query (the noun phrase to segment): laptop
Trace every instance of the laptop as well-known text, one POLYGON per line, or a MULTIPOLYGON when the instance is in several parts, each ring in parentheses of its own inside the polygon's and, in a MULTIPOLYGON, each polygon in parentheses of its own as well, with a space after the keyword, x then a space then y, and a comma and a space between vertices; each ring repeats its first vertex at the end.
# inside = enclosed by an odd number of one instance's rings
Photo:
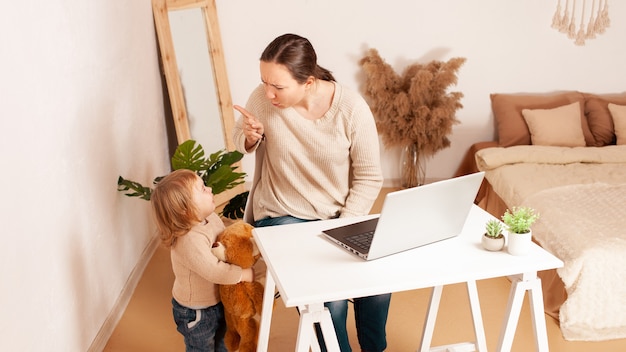
POLYGON ((457 236, 461 233, 484 176, 484 171, 411 188, 388 193, 384 200, 380 215, 371 219, 339 227, 323 230, 323 234, 334 243, 354 254, 366 260, 376 259, 457 236))

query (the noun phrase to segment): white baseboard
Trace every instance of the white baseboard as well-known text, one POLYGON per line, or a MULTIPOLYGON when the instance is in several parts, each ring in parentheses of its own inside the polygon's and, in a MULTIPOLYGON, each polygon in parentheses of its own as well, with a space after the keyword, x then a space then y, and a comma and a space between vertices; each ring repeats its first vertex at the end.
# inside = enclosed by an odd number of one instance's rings
POLYGON ((88 349, 89 352, 98 352, 103 351, 117 325, 121 319, 146 268, 153 255, 160 244, 160 239, 156 235, 148 244, 144 250, 137 264, 131 273, 118 298, 114 306, 88 349))

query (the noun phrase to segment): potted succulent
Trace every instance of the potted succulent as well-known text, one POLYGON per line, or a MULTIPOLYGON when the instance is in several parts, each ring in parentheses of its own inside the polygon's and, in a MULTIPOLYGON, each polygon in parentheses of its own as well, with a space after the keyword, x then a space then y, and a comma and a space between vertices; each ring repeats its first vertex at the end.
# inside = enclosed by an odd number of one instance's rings
POLYGON ((508 242, 507 249, 510 254, 515 255, 525 255, 529 251, 532 238, 532 234, 531 227, 539 217, 539 215, 533 208, 527 207, 513 207, 512 210, 507 209, 502 218, 502 220, 507 227, 508 237, 508 242))
POLYGON ((493 251, 500 251, 504 247, 505 243, 505 238, 503 234, 504 227, 502 223, 496 219, 492 219, 487 221, 485 225, 485 232, 483 236, 481 241, 482 245, 486 250, 493 251))

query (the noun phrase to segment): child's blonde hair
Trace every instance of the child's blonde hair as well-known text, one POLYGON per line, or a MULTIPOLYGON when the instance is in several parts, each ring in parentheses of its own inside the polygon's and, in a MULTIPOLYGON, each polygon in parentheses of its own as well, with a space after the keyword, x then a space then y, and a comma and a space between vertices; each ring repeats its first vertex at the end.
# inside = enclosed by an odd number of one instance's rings
POLYGON ((152 209, 162 243, 167 247, 172 247, 175 243, 177 238, 187 234, 194 224, 200 222, 197 209, 193 199, 193 188, 198 176, 195 172, 185 169, 180 169, 174 171, 159 181, 155 187, 151 195, 151 201, 152 209))

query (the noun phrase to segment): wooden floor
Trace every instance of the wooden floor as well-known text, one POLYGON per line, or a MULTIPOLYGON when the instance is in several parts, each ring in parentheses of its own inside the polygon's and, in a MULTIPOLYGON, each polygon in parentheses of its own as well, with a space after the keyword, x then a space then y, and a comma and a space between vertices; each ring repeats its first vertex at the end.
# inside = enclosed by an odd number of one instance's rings
MULTIPOLYGON (((159 246, 147 267, 122 318, 113 333, 105 348, 104 352, 173 352, 185 350, 182 337, 176 330, 171 311, 171 291, 173 277, 168 250, 159 246)), ((392 297, 387 327, 388 345, 387 352, 416 351, 419 345, 431 289, 422 289, 413 291, 394 293, 392 297)), ((467 291, 463 283, 444 287, 441 303, 433 337, 433 346, 444 345, 475 340, 467 291)), ((510 282, 505 278, 495 278, 477 282, 485 329, 488 349, 495 352, 510 289, 510 282)), ((298 314, 294 308, 286 308, 278 298, 273 313, 269 347, 270 352, 294 351, 298 322, 298 314)), ((565 341, 555 320, 546 315, 546 321, 550 352, 619 352, 626 351, 626 339, 597 342, 579 342, 565 341)), ((534 338, 527 297, 525 299, 512 348, 514 352, 534 351, 534 338)), ((348 327, 353 350, 359 351, 353 319, 350 315, 348 327)), ((380 199, 373 209, 375 213, 380 205, 380 199)))

